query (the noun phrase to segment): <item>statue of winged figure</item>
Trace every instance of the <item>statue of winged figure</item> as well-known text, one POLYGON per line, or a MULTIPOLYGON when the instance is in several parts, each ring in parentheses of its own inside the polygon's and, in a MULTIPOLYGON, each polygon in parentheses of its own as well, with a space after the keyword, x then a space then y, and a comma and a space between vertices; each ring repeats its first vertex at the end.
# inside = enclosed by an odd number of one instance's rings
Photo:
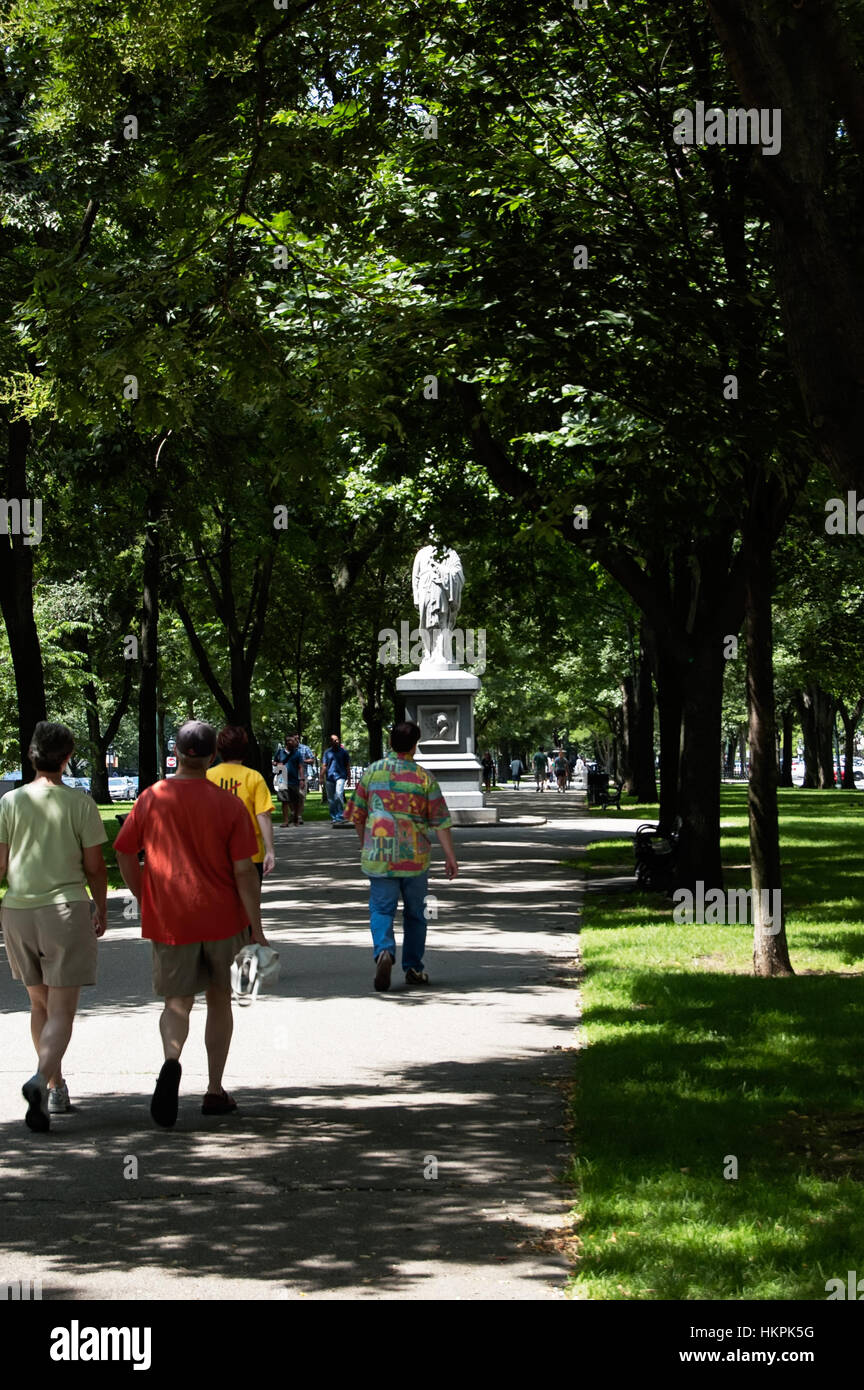
POLYGON ((415 557, 412 574, 412 584, 414 601, 419 611, 419 626, 425 654, 419 670, 455 669, 452 652, 452 635, 459 609, 464 582, 464 572, 458 555, 453 549, 445 549, 431 544, 422 548, 415 557))

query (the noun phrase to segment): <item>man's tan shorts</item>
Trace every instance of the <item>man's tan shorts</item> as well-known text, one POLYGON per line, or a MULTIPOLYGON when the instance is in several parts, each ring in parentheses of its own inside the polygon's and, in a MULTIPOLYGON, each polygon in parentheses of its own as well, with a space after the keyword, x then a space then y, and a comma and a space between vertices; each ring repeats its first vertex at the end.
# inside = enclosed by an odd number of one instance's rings
POLYGON ((179 945, 169 945, 155 941, 151 943, 153 948, 153 991, 162 998, 187 997, 216 986, 231 991, 230 970, 234 958, 251 940, 250 928, 246 928, 241 932, 227 939, 179 945))
POLYGON ((0 916, 7 953, 13 976, 29 986, 72 987, 95 984, 97 969, 97 941, 88 899, 23 909, 3 907, 0 916))

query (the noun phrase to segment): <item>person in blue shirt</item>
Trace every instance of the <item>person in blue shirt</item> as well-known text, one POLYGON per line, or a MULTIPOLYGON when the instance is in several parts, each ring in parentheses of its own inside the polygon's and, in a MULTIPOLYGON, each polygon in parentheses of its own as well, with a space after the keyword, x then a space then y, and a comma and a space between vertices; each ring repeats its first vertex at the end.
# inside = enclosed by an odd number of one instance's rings
POLYGON ((317 759, 311 748, 298 737, 298 750, 303 764, 304 772, 304 778, 307 783, 316 769, 317 759))
POLYGON ((287 806, 291 808, 292 824, 303 824, 303 812, 309 777, 315 766, 315 756, 310 748, 301 741, 297 733, 285 734, 285 742, 277 750, 274 761, 280 767, 282 787, 276 789, 283 806, 283 823, 287 823, 287 806))
POLYGON ((325 783, 332 825, 344 825, 344 790, 350 774, 350 760, 348 752, 341 743, 338 735, 334 733, 330 737, 330 742, 323 755, 322 762, 322 773, 325 783))

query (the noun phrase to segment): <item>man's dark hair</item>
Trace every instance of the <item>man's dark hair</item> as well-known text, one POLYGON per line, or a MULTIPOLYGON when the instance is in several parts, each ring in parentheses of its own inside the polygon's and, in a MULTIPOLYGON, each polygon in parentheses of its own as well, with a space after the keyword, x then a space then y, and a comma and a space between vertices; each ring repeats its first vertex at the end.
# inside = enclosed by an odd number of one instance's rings
POLYGON ((216 741, 216 750, 223 761, 243 759, 245 757, 249 741, 247 731, 242 726, 224 726, 219 732, 216 741))
POLYGON ((213 755, 216 749, 216 730, 210 725, 202 721, 190 720, 183 724, 176 734, 176 749, 179 756, 190 759, 209 757, 213 755))
POLYGON ((65 724, 47 721, 39 721, 35 726, 28 750, 30 760, 36 770, 42 772, 59 772, 66 758, 74 751, 74 735, 65 724))
POLYGON ((407 753, 419 742, 421 734, 420 726, 411 721, 403 721, 394 725, 390 733, 390 745, 394 752, 401 753, 407 753))

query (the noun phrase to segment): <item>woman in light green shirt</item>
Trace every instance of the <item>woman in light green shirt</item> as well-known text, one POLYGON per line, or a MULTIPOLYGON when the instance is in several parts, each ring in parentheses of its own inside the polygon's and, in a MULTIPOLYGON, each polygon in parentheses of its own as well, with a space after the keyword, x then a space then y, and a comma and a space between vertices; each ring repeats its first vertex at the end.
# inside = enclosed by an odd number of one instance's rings
POLYGON ((5 876, 8 886, 0 914, 0 923, 13 976, 25 984, 31 1001, 31 1034, 39 1061, 38 1072, 21 1088, 28 1105, 25 1121, 32 1131, 49 1130, 50 1116, 71 1110, 68 1089, 62 1075, 62 1061, 70 1040, 81 986, 96 983, 96 939, 105 932, 107 907, 107 874, 101 845, 107 838, 96 803, 87 795, 64 786, 62 776, 74 750, 73 733, 64 725, 40 720, 35 729, 28 754, 37 774, 33 781, 0 798, 0 882, 5 876), (88 883, 96 905, 91 919, 88 883))

